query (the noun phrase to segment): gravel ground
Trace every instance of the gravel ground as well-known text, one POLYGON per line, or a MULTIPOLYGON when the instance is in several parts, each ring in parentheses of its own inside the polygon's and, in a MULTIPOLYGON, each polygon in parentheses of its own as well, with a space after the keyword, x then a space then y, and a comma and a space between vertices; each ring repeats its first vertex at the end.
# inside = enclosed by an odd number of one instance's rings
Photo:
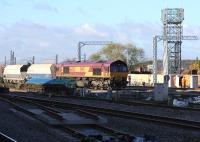
MULTIPOLYGON (((108 102, 104 101, 92 100, 88 100, 76 99, 60 97, 53 97, 51 98, 47 98, 50 100, 65 101, 63 102, 72 103, 85 105, 89 105, 99 107, 110 108, 125 111, 130 111, 134 112, 150 114, 154 115, 171 117, 183 119, 196 121, 200 121, 199 117, 200 115, 200 111, 198 111, 182 110, 167 108, 162 108, 149 106, 129 105, 113 103, 108 102)), ((37 97, 46 98, 48 97, 46 96, 41 96, 37 95, 37 97)), ((32 95, 27 95, 30 96, 34 96, 32 95)))
MULTIPOLYGON (((139 136, 149 135, 155 137, 157 141, 164 142, 199 142, 200 138, 200 132, 192 130, 184 130, 184 129, 167 126, 147 122, 143 121, 126 119, 114 117, 107 116, 103 116, 108 119, 108 123, 105 124, 106 126, 114 128, 132 134, 130 135, 139 136)), ((160 108, 144 106, 130 106, 119 104, 100 101, 94 100, 82 100, 78 99, 62 98, 54 97, 56 98, 50 98, 48 99, 63 101, 70 103, 74 103, 99 107, 105 107, 119 110, 123 110, 137 112, 144 112, 148 114, 160 115, 165 116, 180 118, 184 119, 193 120, 199 121, 200 112, 183 110, 177 110, 165 108, 160 108)), ((44 96, 39 96, 42 98, 47 98, 44 96)))
POLYGON ((109 108, 119 110, 126 111, 130 111, 134 112, 150 114, 154 115, 171 117, 183 119, 196 121, 200 121, 199 117, 200 115, 200 110, 198 113, 198 111, 180 110, 167 108, 163 108, 147 106, 140 106, 134 105, 136 106, 130 105, 132 106, 128 105, 120 104, 107 102, 103 101, 93 100, 85 100, 77 99, 63 98, 59 98, 55 97, 57 98, 51 98, 53 101, 53 99, 55 100, 62 101, 70 103, 80 104, 85 105, 89 105, 99 107, 109 108))
POLYGON ((200 140, 200 132, 196 131, 189 130, 185 130, 180 128, 173 128, 168 126, 152 124, 148 122, 126 119, 119 118, 115 117, 110 117, 106 116, 107 119, 108 117, 108 123, 105 125, 116 129, 120 130, 118 131, 123 131, 129 133, 129 134, 134 136, 141 137, 145 135, 151 136, 153 137, 160 142, 199 142, 200 140))
POLYGON ((0 100, 0 132, 1 132, 18 141, 19 142, 66 142, 73 142, 78 141, 65 133, 54 128, 44 124, 37 120, 33 119, 30 117, 13 109, 11 105, 7 104, 7 103, 0 100))
MULTIPOLYGON (((108 122, 106 126, 114 128, 131 134, 137 136, 144 136, 144 134, 149 135, 155 137, 155 139, 161 142, 199 142, 200 140, 200 132, 191 130, 185 130, 180 128, 176 128, 168 126, 160 125, 143 121, 126 119, 121 118, 104 116, 104 117, 108 118, 108 122)), ((173 117, 191 120, 194 120, 199 121, 200 112, 193 112, 182 110, 182 111, 170 109, 162 108, 158 108, 145 106, 133 106, 121 105, 113 103, 109 103, 100 101, 89 100, 84 100, 64 99, 57 99, 71 103, 78 103, 100 107, 104 107, 113 108, 119 110, 123 110, 137 112, 144 112, 150 114, 160 115, 173 117)))

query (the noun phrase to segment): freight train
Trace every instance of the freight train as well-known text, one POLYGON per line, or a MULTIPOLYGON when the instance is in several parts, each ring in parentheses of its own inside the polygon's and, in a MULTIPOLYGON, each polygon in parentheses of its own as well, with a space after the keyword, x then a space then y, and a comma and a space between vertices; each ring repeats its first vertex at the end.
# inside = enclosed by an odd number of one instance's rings
POLYGON ((117 59, 116 61, 108 61, 86 62, 77 62, 73 63, 55 64, 35 64, 29 65, 31 64, 25 65, 7 65, 4 70, 3 75, 3 81, 6 86, 16 86, 19 88, 22 86, 35 86, 39 87, 42 84, 50 84, 55 86, 60 84, 64 84, 69 83, 69 80, 74 80, 78 87, 86 87, 96 89, 106 89, 109 87, 121 87, 126 86, 127 82, 128 69, 126 63, 117 59))

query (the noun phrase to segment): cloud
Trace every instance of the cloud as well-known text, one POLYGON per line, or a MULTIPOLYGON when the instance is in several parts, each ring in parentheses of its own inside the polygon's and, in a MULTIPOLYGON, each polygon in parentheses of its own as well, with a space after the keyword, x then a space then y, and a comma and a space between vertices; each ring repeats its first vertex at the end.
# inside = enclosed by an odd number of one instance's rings
POLYGON ((78 36, 90 36, 91 35, 96 36, 102 38, 106 38, 107 36, 107 34, 106 33, 96 29, 97 28, 88 24, 85 24, 74 28, 73 27, 73 32, 78 36))
POLYGON ((183 34, 186 35, 190 35, 188 36, 195 35, 200 36, 199 30, 200 32, 200 26, 195 26, 188 24, 184 24, 183 27, 183 34))
POLYGON ((34 9, 41 11, 50 12, 58 12, 58 9, 49 5, 50 4, 44 3, 38 3, 34 5, 34 9))
MULTIPOLYGON (((45 59, 49 58, 51 59, 56 57, 54 56, 58 53, 60 61, 66 58, 72 58, 77 57, 77 50, 79 41, 113 41, 113 42, 126 44, 127 43, 132 43, 144 49, 148 58, 152 58, 152 39, 154 35, 161 34, 162 30, 162 26, 160 24, 144 23, 135 23, 131 22, 127 23, 121 23, 114 26, 104 25, 101 24, 97 25, 92 25, 88 23, 81 25, 70 27, 53 27, 31 22, 27 21, 22 21, 8 26, 0 25, 0 60, 2 61, 5 55, 9 56, 9 51, 11 50, 15 51, 17 57, 17 61, 22 61, 22 59, 30 58, 35 55, 37 62, 41 62, 45 59)), ((191 41, 187 42, 183 41, 184 44, 182 52, 184 58, 193 58, 186 52, 192 52, 192 56, 196 56, 200 55, 200 49, 198 51, 199 41, 191 41)), ((190 33, 192 34, 197 33, 200 38, 200 26, 189 26, 184 29, 186 35, 190 33)), ((82 54, 87 53, 87 57, 88 56, 96 51, 103 46, 87 46, 82 50, 82 54)), ((159 49, 162 49, 162 46, 160 45, 159 49)))

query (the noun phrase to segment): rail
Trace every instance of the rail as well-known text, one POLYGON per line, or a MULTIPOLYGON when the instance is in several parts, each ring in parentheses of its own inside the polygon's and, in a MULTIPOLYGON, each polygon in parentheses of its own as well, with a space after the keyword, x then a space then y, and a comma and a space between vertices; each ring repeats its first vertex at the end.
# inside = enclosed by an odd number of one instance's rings
POLYGON ((62 102, 58 101, 51 101, 43 99, 39 99, 27 97, 21 97, 23 98, 32 100, 38 103, 41 103, 47 105, 54 105, 54 107, 58 107, 64 109, 70 109, 68 108, 75 109, 80 109, 86 111, 88 111, 94 113, 110 115, 124 118, 135 119, 141 120, 154 122, 163 124, 167 125, 176 126, 188 129, 193 129, 200 130, 200 122, 187 120, 183 119, 179 119, 170 117, 166 117, 154 115, 150 115, 141 113, 130 112, 126 111, 122 111, 111 109, 97 107, 84 105, 77 104, 71 103, 62 102))
MULTIPOLYGON (((0 95, 1 100, 5 101, 8 103, 9 103, 14 106, 15 109, 20 111, 28 115, 41 121, 39 118, 34 115, 35 114, 31 112, 17 104, 17 101, 19 101, 31 104, 36 106, 42 109, 47 112, 47 114, 56 119, 59 121, 61 121, 64 119, 59 117, 61 116, 57 114, 60 113, 59 111, 53 108, 51 108, 45 104, 40 102, 38 102, 32 99, 30 99, 23 97, 16 97, 4 96, 0 95)), ((57 124, 52 125, 57 128, 61 129, 66 132, 72 134, 72 136, 73 136, 81 140, 86 138, 89 135, 80 132, 71 125, 69 125, 61 124, 63 125, 57 124)), ((118 136, 119 135, 128 135, 125 133, 123 133, 110 128, 105 127, 98 124, 90 124, 88 125, 84 125, 85 129, 96 129, 100 130, 104 133, 106 133, 111 136, 114 137, 118 136)), ((93 118, 96 116, 90 112, 82 110, 83 109, 81 109, 76 110, 82 113, 86 113, 87 115, 91 115, 92 119, 93 118)), ((95 138, 97 136, 90 136, 95 138)), ((79 127, 77 124, 76 127, 78 126, 79 127)), ((82 126, 83 125, 79 126, 82 127, 82 126)), ((44 122, 43 120, 42 122, 44 122)))
POLYGON ((0 142, 17 142, 17 141, 4 134, 1 132, 0 133, 0 142))
POLYGON ((200 111, 200 109, 199 108, 189 107, 179 107, 171 106, 166 104, 154 102, 146 101, 141 101, 133 100, 129 101, 121 99, 116 100, 118 101, 113 100, 109 100, 100 98, 91 97, 87 97, 73 96, 63 96, 65 97, 60 96, 56 96, 56 97, 61 98, 69 98, 79 100, 77 99, 84 100, 91 100, 105 102, 120 104, 131 106, 136 106, 134 105, 141 106, 148 106, 153 107, 157 108, 155 107, 165 108, 179 110, 198 111, 196 112, 200 111))

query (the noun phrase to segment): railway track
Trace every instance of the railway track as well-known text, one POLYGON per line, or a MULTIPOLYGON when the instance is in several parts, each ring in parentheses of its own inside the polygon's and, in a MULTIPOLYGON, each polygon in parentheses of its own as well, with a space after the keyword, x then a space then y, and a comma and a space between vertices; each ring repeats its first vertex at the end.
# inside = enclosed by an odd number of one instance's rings
POLYGON ((67 96, 61 97, 56 96, 55 99, 56 97, 59 98, 67 98, 79 100, 91 100, 105 102, 111 103, 122 104, 130 106, 148 106, 158 108, 156 107, 163 108, 172 109, 176 110, 180 110, 195 111, 200 112, 200 108, 194 108, 193 106, 185 107, 179 107, 171 106, 166 104, 154 102, 137 101, 133 100, 129 101, 120 99, 116 101, 115 100, 111 100, 99 98, 89 97, 71 96, 67 96))
MULTIPOLYGON (((155 88, 152 86, 127 86, 124 88, 121 89, 127 89, 140 90, 150 90, 155 88)), ((169 87, 170 90, 200 90, 200 88, 193 88, 195 89, 187 88, 175 88, 169 87)))
MULTIPOLYGON (((132 100, 130 101, 122 99, 119 98, 118 100, 106 99, 95 97, 87 97, 89 96, 84 97, 78 96, 67 95, 65 96, 53 96, 53 98, 67 98, 79 100, 91 100, 104 102, 120 104, 131 106, 144 106, 158 108, 158 107, 161 108, 171 109, 181 111, 185 111, 183 110, 189 111, 200 112, 200 105, 195 104, 187 107, 179 107, 168 105, 167 102, 163 103, 161 103, 150 101, 146 101, 132 100)), ((28 96, 21 93, 19 94, 22 96, 28 96)), ((15 93, 13 96, 17 96, 15 93)), ((33 95, 37 96, 39 95, 35 94, 33 95)))
POLYGON ((0 134, 0 142, 18 142, 12 138, 11 138, 3 133, 1 131, 0 134))
MULTIPOLYGON (((53 127, 57 128, 64 131, 65 132, 72 135, 72 136, 77 138, 80 140, 98 140, 100 141, 112 139, 116 138, 120 136, 127 136, 127 134, 122 132, 117 131, 113 129, 105 127, 105 126, 97 124, 91 124, 71 125, 65 125, 64 123, 62 124, 54 124, 53 127), (87 131, 94 132, 92 133, 87 133, 87 131)), ((30 104, 36 106, 41 109, 45 111, 46 114, 60 122, 64 121, 64 119, 62 115, 59 114, 63 113, 57 109, 50 107, 50 105, 47 105, 47 104, 37 100, 38 101, 29 98, 23 97, 16 97, 4 96, 0 95, 0 99, 12 105, 15 109, 28 115, 36 119, 42 121, 34 113, 21 106, 20 107, 20 103, 25 103, 30 104)), ((78 111, 82 113, 84 113, 91 116, 93 118, 96 116, 90 111, 79 109, 75 109, 78 111)), ((133 138, 135 137, 130 137, 128 134, 129 138, 133 138)), ((43 119, 42 122, 44 122, 45 123, 43 119)))
MULTIPOLYGON (((168 90, 169 94, 173 96, 176 96, 177 94, 182 97, 184 98, 187 97, 185 98, 190 97, 195 97, 200 95, 200 88, 192 88, 194 89, 188 88, 173 88, 169 87, 168 90)), ((154 88, 155 87, 149 86, 128 86, 125 88, 118 88, 113 90, 118 91, 136 91, 138 93, 149 93, 153 92, 154 88)))
POLYGON ((91 106, 83 105, 76 104, 63 102, 59 101, 51 101, 44 99, 40 99, 29 97, 18 97, 36 102, 40 104, 44 104, 46 106, 52 106, 53 104, 53 107, 65 109, 78 109, 89 112, 98 114, 102 114, 106 115, 119 117, 122 118, 135 119, 144 121, 157 123, 170 126, 183 128, 185 129, 200 130, 200 122, 174 118, 172 117, 166 117, 154 115, 150 115, 141 113, 130 112, 126 111, 122 111, 111 109, 96 107, 91 106))

